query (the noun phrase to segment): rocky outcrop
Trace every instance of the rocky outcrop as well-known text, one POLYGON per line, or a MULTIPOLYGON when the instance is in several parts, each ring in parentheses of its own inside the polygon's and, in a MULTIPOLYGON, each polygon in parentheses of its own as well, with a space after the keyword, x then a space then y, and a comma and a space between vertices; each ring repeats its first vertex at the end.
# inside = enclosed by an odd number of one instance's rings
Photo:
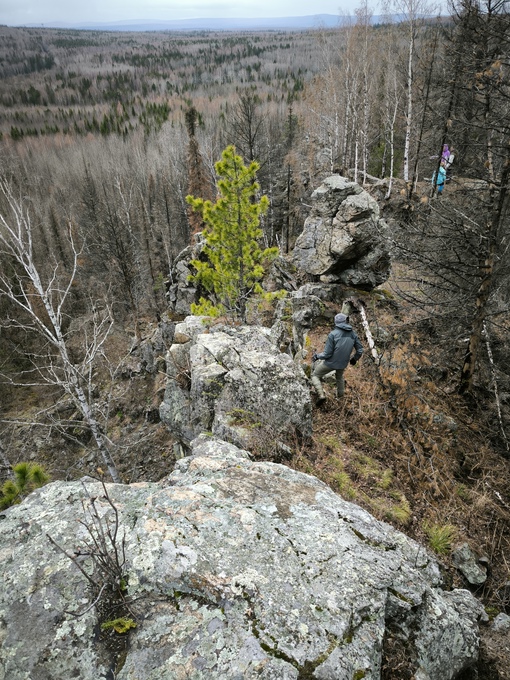
POLYGON ((247 452, 210 437, 200 437, 191 444, 192 456, 180 460, 175 471, 161 482, 106 486, 113 506, 106 501, 102 486, 92 480, 52 483, 32 494, 20 505, 3 512, 0 572, 0 677, 4 680, 67 680, 73 677, 89 680, 249 679, 375 680, 380 678, 383 653, 387 669, 402 663, 402 657, 393 659, 390 638, 405 642, 409 675, 424 680, 451 680, 477 659, 479 603, 466 590, 442 591, 438 565, 422 546, 337 495, 317 479, 277 464, 250 462, 247 452), (94 608, 85 573, 98 578, 85 546, 90 498, 94 498, 99 520, 105 528, 118 512, 118 547, 124 542, 126 595, 137 621, 121 651, 99 627, 106 615, 100 601, 94 608), (48 539, 48 535, 78 562, 83 572, 48 539))
POLYGON ((387 280, 390 272, 390 258, 387 226, 383 220, 379 218, 379 208, 375 200, 356 183, 338 175, 334 175, 326 179, 323 183, 312 195, 312 207, 301 234, 297 239, 293 255, 294 263, 298 269, 318 277, 324 283, 341 283, 351 287, 369 290, 387 280))
POLYGON ((191 261, 199 258, 202 247, 202 243, 198 243, 187 247, 174 259, 170 279, 167 283, 167 291, 166 296, 169 304, 169 308, 177 315, 186 315, 190 314, 191 304, 198 302, 199 294, 197 287, 189 278, 195 272, 191 266, 191 261))
POLYGON ((262 427, 270 427, 275 439, 284 434, 294 433, 302 437, 310 437, 312 432, 310 391, 303 370, 287 354, 280 352, 269 329, 258 327, 214 326, 207 330, 202 317, 188 317, 185 321, 176 326, 173 344, 167 355, 167 385, 160 411, 161 420, 185 444, 202 432, 208 431, 241 445, 247 445, 262 427))

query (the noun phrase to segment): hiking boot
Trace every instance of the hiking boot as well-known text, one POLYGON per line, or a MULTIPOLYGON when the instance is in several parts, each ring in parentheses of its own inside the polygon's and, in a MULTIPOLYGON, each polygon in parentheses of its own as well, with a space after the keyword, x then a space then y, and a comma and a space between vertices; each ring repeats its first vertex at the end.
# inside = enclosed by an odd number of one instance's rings
POLYGON ((318 406, 322 404, 326 401, 326 396, 322 395, 324 396, 320 396, 317 398, 316 405, 318 406))

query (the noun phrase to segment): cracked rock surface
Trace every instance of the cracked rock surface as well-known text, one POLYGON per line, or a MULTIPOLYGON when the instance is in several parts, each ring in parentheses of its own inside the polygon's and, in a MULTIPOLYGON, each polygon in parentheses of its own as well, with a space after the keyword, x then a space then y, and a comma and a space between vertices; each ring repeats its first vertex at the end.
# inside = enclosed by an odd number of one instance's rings
MULTIPOLYGON (((100 621, 95 607, 78 618, 70 613, 84 610, 91 599, 85 577, 69 559, 49 542, 47 533, 70 554, 76 551, 85 539, 83 499, 94 496, 104 523, 113 513, 98 482, 54 482, 31 494, 23 503, 2 513, 0 604, 0 679, 5 680, 96 680, 263 679, 374 680, 380 677, 384 636, 390 629, 405 640, 417 679, 450 680, 477 659, 479 603, 465 590, 442 591, 438 565, 422 546, 343 499, 317 479, 277 464, 251 462, 248 453, 228 443, 203 434, 191 443, 192 455, 179 461, 173 473, 158 483, 106 486, 119 515, 119 535, 125 537, 128 592, 137 613, 137 627, 129 632, 123 654, 105 652, 98 630, 100 621)), ((90 573, 92 564, 85 555, 81 564, 90 573)))
POLYGON ((391 263, 389 238, 387 225, 379 216, 379 208, 377 202, 357 184, 339 175, 334 175, 327 178, 312 194, 310 214, 305 221, 302 233, 298 237, 293 253, 293 261, 298 269, 312 275, 320 277, 322 283, 339 283, 356 288, 370 290, 386 281, 389 276, 391 263))
POLYGON ((302 368, 277 347, 269 329, 256 326, 216 326, 207 331, 201 317, 190 316, 176 326, 175 338, 167 356, 167 384, 163 401, 160 407, 160 417, 174 435, 187 443, 202 432, 209 431, 220 437, 245 446, 263 424, 269 424, 276 437, 281 433, 297 433, 305 438, 312 435, 312 412, 309 386, 302 368), (188 376, 189 384, 183 386, 182 375, 188 376))

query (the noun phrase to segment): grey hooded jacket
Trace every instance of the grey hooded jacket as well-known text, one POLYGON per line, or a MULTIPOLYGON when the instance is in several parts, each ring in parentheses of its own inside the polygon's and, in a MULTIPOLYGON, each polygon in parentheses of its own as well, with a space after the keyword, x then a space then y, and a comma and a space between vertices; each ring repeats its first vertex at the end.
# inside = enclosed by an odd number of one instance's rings
POLYGON ((357 362, 363 353, 363 348, 357 335, 350 324, 342 323, 336 327, 328 336, 324 351, 317 355, 317 359, 323 359, 326 366, 332 370, 343 369, 348 365, 352 350, 355 348, 356 352, 354 356, 357 362))

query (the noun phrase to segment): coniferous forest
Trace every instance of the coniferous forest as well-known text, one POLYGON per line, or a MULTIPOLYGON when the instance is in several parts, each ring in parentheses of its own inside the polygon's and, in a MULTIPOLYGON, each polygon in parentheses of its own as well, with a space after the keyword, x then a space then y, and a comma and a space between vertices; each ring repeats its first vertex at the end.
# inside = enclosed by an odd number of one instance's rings
MULTIPOLYGON (((510 21, 505 1, 451 0, 449 17, 431 18, 426 3, 406 0, 394 6, 386 21, 376 24, 366 2, 336 30, 254 32, 124 33, 0 27, 0 447, 3 481, 21 460, 41 464, 52 479, 75 479, 98 468, 122 483, 162 477, 173 459, 171 440, 156 416, 165 378, 156 372, 147 377, 126 360, 168 314, 168 299, 175 263, 204 225, 186 196, 214 201, 218 195, 215 165, 231 144, 247 164, 257 163, 257 196, 267 196, 260 222, 260 248, 289 259, 309 211, 311 194, 329 175, 340 174, 363 185, 376 199, 391 232, 392 278, 365 304, 392 370, 376 371, 366 363, 349 379, 358 399, 354 416, 328 410, 314 414, 314 442, 297 447, 286 463, 317 476, 374 513, 426 542, 445 529, 444 563, 452 540, 475 541, 492 563, 493 575, 481 589, 490 616, 510 610, 509 569, 510 360, 509 327, 510 21), (432 185, 445 144, 455 159, 440 197, 432 185), (340 454, 342 436, 352 449, 348 463, 340 454)), ((319 349, 324 329, 316 330, 319 349)), ((259 457, 270 456, 262 444, 259 457)))

